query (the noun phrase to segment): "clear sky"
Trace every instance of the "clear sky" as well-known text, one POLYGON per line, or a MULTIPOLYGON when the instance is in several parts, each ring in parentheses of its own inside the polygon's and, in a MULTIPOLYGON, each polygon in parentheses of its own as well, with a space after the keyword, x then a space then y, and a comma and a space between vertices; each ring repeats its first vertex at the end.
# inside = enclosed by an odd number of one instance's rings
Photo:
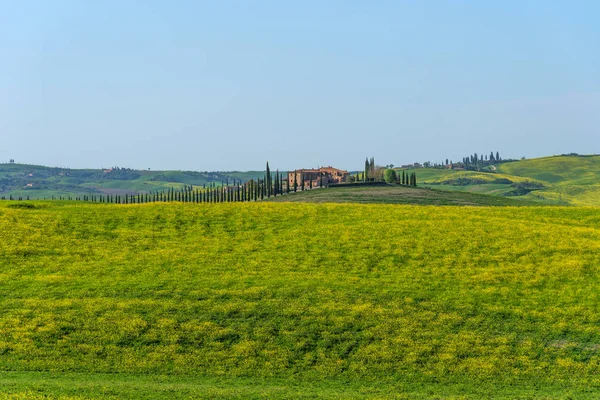
POLYGON ((379 165, 457 159, 473 152, 499 151, 504 157, 532 157, 572 152, 600 153, 600 2, 595 0, 435 1, 238 1, 26 1, 0 1, 0 160, 77 168, 113 166, 160 169, 223 170, 262 169, 267 159, 273 168, 289 169, 327 165, 360 170, 366 157, 374 156, 379 165))

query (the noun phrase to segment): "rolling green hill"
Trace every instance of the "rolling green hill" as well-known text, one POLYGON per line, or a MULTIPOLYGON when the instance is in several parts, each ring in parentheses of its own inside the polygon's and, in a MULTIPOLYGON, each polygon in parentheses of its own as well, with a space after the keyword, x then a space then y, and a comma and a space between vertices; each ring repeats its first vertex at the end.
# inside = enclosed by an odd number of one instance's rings
POLYGON ((568 155, 516 161, 499 164, 496 171, 483 172, 473 171, 461 171, 427 168, 417 170, 418 177, 423 186, 446 190, 470 192, 501 196, 509 196, 515 199, 526 199, 548 204, 577 205, 587 205, 596 206, 600 205, 600 156, 586 156, 568 155))
POLYGON ((596 184, 600 183, 600 156, 596 155, 590 156, 574 156, 558 156, 524 160, 499 165, 498 170, 506 174, 515 176, 528 178, 550 183, 568 183, 574 185, 596 184))
POLYGON ((290 203, 112 205, 62 202, 2 202, 0 212, 0 398, 146 399, 209 398, 395 398, 410 399, 561 398, 594 399, 600 396, 600 268, 600 219, 597 207, 438 207, 370 204, 324 204, 290 203))
POLYGON ((525 176, 545 182, 547 188, 529 194, 525 198, 540 198, 575 205, 600 205, 600 156, 558 156, 527 160, 501 165, 498 170, 517 176, 525 176))

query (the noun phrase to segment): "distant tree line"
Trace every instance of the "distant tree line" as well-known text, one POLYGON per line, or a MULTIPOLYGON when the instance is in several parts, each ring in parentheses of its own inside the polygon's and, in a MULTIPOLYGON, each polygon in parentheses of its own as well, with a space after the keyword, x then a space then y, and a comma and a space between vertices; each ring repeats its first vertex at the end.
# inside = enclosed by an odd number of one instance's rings
POLYGON ((455 161, 447 158, 443 161, 439 163, 426 162, 422 165, 427 168, 438 168, 442 169, 446 168, 451 169, 480 170, 484 168, 488 168, 494 165, 515 160, 510 159, 502 159, 498 151, 494 152, 492 151, 488 154, 482 154, 474 153, 462 158, 462 161, 455 161))

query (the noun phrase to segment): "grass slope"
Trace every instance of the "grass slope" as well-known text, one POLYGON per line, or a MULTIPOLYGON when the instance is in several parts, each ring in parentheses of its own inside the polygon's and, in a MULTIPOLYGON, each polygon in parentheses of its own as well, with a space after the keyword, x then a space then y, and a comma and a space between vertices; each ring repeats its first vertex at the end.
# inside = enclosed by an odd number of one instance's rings
POLYGON ((353 186, 333 187, 303 191, 269 199, 269 201, 282 202, 342 203, 372 203, 397 204, 444 205, 477 205, 502 206, 537 205, 532 201, 521 201, 503 197, 486 196, 481 194, 439 190, 429 188, 409 187, 397 185, 367 186, 357 185, 353 186))
POLYGON ((600 156, 557 156, 527 160, 504 164, 499 167, 500 171, 517 176, 524 176, 546 182, 548 188, 528 194, 525 198, 534 198, 575 205, 591 205, 596 206, 600 205, 600 156))
POLYGON ((597 208, 513 207, 426 207, 394 205, 263 203, 197 205, 185 204, 110 205, 37 202, 31 205, 0 203, 0 388, 1 398, 43 398, 47 395, 80 398, 432 398, 597 398, 600 393, 600 290, 600 218, 597 208))
POLYGON ((600 156, 554 156, 534 159, 524 160, 499 165, 498 170, 506 174, 533 179, 550 183, 563 183, 567 182, 574 185, 596 184, 600 183, 600 156))
POLYGON ((540 203, 560 205, 575 205, 600 206, 600 156, 558 156, 509 162, 498 165, 496 172, 457 171, 441 169, 425 168, 416 170, 420 182, 423 187, 430 187, 444 190, 470 192, 499 196, 509 196, 515 199, 534 201, 540 203), (534 190, 527 194, 515 196, 515 185, 532 183, 543 185, 541 190, 534 190))

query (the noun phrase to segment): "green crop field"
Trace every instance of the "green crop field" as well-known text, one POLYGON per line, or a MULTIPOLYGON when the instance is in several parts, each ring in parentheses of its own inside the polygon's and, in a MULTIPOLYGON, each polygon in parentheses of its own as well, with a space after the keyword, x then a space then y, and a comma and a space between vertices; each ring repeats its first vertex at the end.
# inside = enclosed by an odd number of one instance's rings
POLYGON ((0 211, 0 399, 93 398, 399 398, 411 399, 532 398, 598 398, 600 391, 600 209, 583 207, 449 207, 366 204, 324 204, 290 203, 108 205, 61 202, 1 202, 0 211))

